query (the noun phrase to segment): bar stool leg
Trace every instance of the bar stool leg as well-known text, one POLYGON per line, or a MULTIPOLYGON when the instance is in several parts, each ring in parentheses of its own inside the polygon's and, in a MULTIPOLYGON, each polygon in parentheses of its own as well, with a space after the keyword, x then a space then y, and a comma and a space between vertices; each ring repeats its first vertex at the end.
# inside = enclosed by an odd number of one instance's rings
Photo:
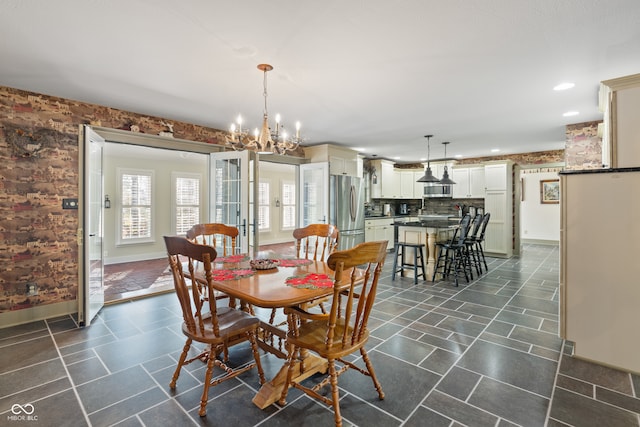
MULTIPOLYGON (((424 259, 424 253, 423 248, 424 247, 420 246, 416 248, 416 250, 420 254, 416 253, 416 258, 415 263, 418 264, 418 258, 420 263, 419 267, 421 268, 421 275, 424 281, 427 281, 426 273, 426 269, 424 259)), ((417 273, 416 276, 417 278, 417 273)))
POLYGON ((399 255, 398 251, 401 249, 399 249, 399 245, 397 242, 394 246, 394 250, 395 254, 394 258, 392 274, 392 281, 395 280, 396 275, 397 271, 397 267, 398 255, 399 255))
POLYGON ((418 284, 418 248, 414 246, 413 249, 413 284, 416 285, 418 284))

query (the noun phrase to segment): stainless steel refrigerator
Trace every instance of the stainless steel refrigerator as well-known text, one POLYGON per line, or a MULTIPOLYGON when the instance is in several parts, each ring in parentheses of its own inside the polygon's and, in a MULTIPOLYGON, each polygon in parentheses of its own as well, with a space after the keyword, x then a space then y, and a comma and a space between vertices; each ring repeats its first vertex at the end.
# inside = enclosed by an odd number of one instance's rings
POLYGON ((335 225, 339 231, 339 250, 348 249, 364 241, 364 188, 362 178, 349 176, 337 175, 331 175, 330 180, 329 203, 329 223, 335 225))

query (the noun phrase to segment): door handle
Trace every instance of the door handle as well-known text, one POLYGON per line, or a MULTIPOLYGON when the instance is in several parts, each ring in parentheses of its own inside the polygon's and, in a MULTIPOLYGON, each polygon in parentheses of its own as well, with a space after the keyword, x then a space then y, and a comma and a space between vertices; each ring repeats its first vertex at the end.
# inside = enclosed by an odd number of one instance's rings
POLYGON ((89 237, 94 237, 97 235, 95 234, 89 234, 89 237))
POLYGON ((243 232, 243 236, 246 236, 246 219, 243 219, 241 227, 242 227, 243 232))

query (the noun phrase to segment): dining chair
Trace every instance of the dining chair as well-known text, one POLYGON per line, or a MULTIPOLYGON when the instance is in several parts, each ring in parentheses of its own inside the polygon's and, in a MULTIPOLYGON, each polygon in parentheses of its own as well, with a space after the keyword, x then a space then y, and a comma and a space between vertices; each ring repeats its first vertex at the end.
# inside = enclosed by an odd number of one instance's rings
POLYGON ((296 257, 301 258, 325 261, 331 253, 338 249, 339 231, 336 226, 329 224, 320 223, 316 224, 311 224, 304 227, 293 230, 293 236, 296 240, 296 257))
POLYGON ((212 246, 216 249, 218 253, 222 253, 222 256, 236 255, 237 239, 239 232, 238 227, 230 226, 220 223, 202 223, 193 225, 186 233, 186 238, 196 243, 212 246))
POLYGON ((264 383, 265 379, 258 352, 257 333, 260 322, 258 318, 244 311, 230 307, 217 307, 215 299, 203 298, 202 293, 213 294, 212 279, 212 261, 218 256, 214 247, 194 243, 183 237, 177 236, 164 236, 170 267, 173 277, 176 294, 179 300, 183 317, 182 332, 187 338, 169 387, 175 389, 178 378, 183 367, 196 360, 206 361, 204 388, 200 403, 199 416, 205 416, 209 388, 229 379, 233 378, 257 366, 260 384, 264 383), (232 368, 228 363, 228 348, 249 340, 254 361, 232 368), (197 356, 186 360, 193 341, 205 344, 207 348, 197 356), (224 375, 212 380, 214 366, 220 367, 224 375), (224 360, 217 358, 223 352, 224 360), (186 271, 183 263, 186 262, 186 271))
POLYGON ((384 393, 375 373, 373 366, 364 347, 369 337, 368 320, 377 292, 377 286, 386 255, 388 241, 364 242, 349 249, 332 253, 327 260, 328 265, 335 273, 330 313, 310 313, 301 307, 285 307, 290 330, 287 334, 288 357, 286 362, 287 370, 286 382, 281 396, 278 402, 281 406, 285 405, 289 387, 297 388, 312 397, 333 406, 336 427, 342 425, 339 401, 338 377, 351 368, 371 378, 380 400, 384 399, 384 393), (310 351, 327 360, 329 373, 320 382, 312 381, 317 385, 307 386, 299 382, 292 382, 294 370, 303 363, 304 354, 310 351), (345 358, 358 350, 366 367, 361 368, 345 358), (326 396, 321 394, 321 389, 331 384, 331 394, 326 396), (336 362, 341 363, 337 368, 336 362))
MULTIPOLYGON (((311 224, 305 227, 293 230, 293 236, 296 240, 296 257, 322 261, 326 261, 330 255, 337 249, 339 241, 339 231, 336 226, 329 224, 320 223, 316 224, 311 224)), ((324 303, 328 298, 323 298, 307 303, 307 308, 314 306, 318 306, 325 313, 324 303)))
MULTIPOLYGON (((311 259, 315 261, 326 261, 330 254, 337 249, 339 241, 339 230, 334 225, 322 223, 308 225, 304 227, 295 229, 292 234, 295 240, 296 258, 311 259)), ((328 298, 321 298, 307 303, 305 308, 319 307, 322 312, 326 312, 324 304, 328 298)), ((281 326, 287 321, 282 320, 276 321, 276 315, 278 311, 274 308, 271 312, 269 320, 270 325, 281 326)))
MULTIPOLYGON (((234 255, 236 252, 237 238, 239 234, 239 228, 220 223, 200 223, 192 226, 186 233, 187 239, 195 243, 214 247, 218 253, 222 253, 222 256, 234 255)), ((214 291, 215 299, 224 299, 229 298, 228 295, 218 291, 214 291)), ((230 305, 234 305, 237 302, 233 299, 229 300, 230 305)), ((253 312, 250 307, 250 312, 253 312)))

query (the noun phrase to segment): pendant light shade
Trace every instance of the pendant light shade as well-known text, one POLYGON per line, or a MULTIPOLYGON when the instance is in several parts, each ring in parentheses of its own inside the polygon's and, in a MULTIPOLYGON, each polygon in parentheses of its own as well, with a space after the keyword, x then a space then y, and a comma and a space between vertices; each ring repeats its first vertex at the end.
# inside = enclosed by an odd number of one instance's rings
MULTIPOLYGON (((454 181, 449 178, 449 176, 446 163, 444 167, 443 178, 438 181, 442 184, 450 185, 452 184, 456 184, 454 181)), ((445 147, 445 160, 446 158, 446 148, 449 143, 450 142, 444 142, 442 143, 445 147)))
POLYGON ((425 175, 418 179, 416 182, 431 183, 437 183, 441 181, 438 178, 434 176, 430 167, 430 161, 429 163, 430 157, 430 138, 434 135, 425 135, 425 138, 427 138, 428 153, 427 160, 427 167, 425 170, 425 175))

